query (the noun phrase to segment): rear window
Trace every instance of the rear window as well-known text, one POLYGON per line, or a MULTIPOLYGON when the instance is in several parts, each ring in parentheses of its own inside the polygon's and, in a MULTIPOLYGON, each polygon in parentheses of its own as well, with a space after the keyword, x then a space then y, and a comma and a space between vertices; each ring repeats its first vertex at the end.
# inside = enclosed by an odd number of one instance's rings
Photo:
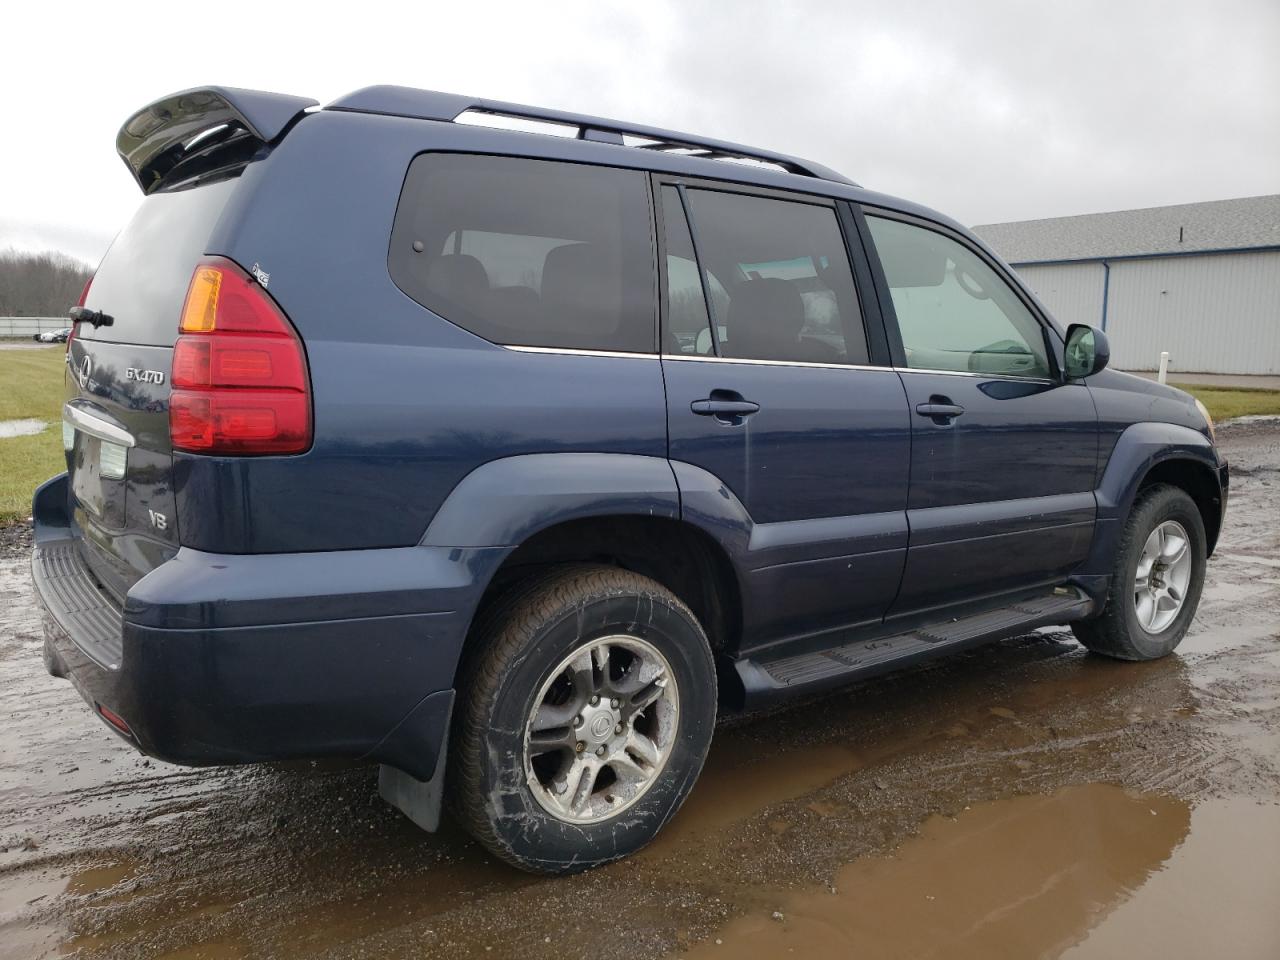
POLYGON ((176 339, 182 306, 195 266, 205 253, 208 240, 239 180, 232 178, 201 186, 153 193, 144 200, 132 220, 115 238, 94 276, 86 306, 112 316, 113 324, 96 328, 86 323, 79 324, 77 339, 153 345, 172 345, 176 339))
POLYGON ((409 169, 393 229, 389 263, 392 279, 408 296, 450 321, 486 339, 502 344, 651 353, 655 348, 655 320, 649 210, 645 178, 642 172, 519 158, 434 153, 418 156, 409 169))

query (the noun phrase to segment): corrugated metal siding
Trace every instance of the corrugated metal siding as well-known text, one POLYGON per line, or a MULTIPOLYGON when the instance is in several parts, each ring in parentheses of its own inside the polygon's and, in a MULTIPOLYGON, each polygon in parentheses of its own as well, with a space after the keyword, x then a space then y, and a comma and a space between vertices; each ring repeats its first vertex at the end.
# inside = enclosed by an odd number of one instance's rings
POLYGON ((1016 269, 1019 275, 1063 327, 1073 323, 1083 323, 1098 326, 1101 322, 1104 269, 1100 262, 1051 266, 1047 265, 1029 265, 1016 269))
POLYGON ((1280 251, 1163 258, 1116 262, 1111 265, 1107 331, 1112 349, 1112 364, 1119 369, 1149 370, 1157 368, 1160 350, 1171 353, 1171 371, 1246 374, 1280 374, 1280 251))

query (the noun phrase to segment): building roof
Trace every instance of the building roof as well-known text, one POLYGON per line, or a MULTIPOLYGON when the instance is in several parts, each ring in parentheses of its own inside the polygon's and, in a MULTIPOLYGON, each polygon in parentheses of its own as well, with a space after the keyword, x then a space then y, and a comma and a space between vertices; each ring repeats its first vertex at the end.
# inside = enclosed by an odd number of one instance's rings
POLYGON ((1078 260, 1275 247, 1280 247, 1280 194, 1027 221, 975 226, 973 230, 1010 264, 1078 260))

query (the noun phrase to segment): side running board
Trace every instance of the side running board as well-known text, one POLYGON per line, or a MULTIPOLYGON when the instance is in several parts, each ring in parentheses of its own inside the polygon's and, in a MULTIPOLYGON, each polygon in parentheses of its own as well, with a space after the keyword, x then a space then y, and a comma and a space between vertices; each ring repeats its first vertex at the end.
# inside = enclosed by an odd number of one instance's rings
POLYGON ((790 695, 831 687, 887 672, 1041 626, 1066 623, 1086 617, 1095 610, 1091 601, 1074 588, 1059 588, 1053 592, 1026 598, 996 609, 874 640, 865 640, 823 650, 768 660, 737 660, 736 668, 743 685, 748 708, 790 695))

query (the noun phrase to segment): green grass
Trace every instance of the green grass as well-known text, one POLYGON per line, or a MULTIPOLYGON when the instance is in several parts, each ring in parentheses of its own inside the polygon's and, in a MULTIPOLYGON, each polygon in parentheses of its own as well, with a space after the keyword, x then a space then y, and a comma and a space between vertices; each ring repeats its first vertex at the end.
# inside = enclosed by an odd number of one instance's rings
POLYGON ((60 344, 51 347, 28 350, 0 350, 0 420, 33 418, 47 422, 49 426, 40 434, 0 439, 0 523, 29 516, 32 493, 36 485, 65 470, 61 441, 61 409, 63 394, 64 349, 60 344))
POLYGON ((1172 385, 1192 394, 1206 406, 1215 422, 1241 416, 1266 414, 1280 415, 1280 391, 1245 388, 1212 387, 1176 383, 1172 385))
POLYGON ((34 418, 52 422, 60 420, 63 395, 64 345, 54 345, 49 347, 18 350, 0 350, 0 420, 34 418))
POLYGON ((0 439, 0 524, 29 516, 33 491, 41 483, 66 469, 62 446, 60 424, 54 424, 40 434, 0 439))

